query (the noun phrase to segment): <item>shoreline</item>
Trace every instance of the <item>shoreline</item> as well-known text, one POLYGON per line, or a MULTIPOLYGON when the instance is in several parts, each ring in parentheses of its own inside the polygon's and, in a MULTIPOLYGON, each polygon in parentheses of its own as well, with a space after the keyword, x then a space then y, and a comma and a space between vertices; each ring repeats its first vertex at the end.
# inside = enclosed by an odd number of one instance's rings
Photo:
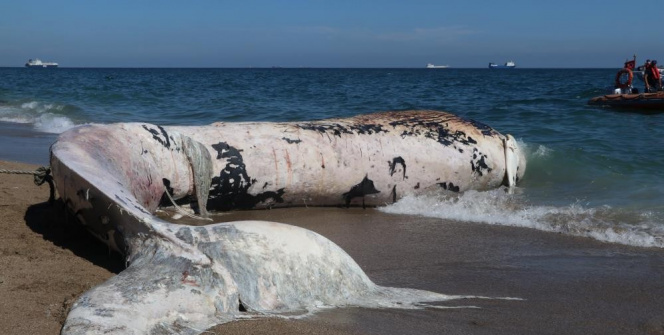
POLYGON ((21 162, 30 164, 49 165, 50 147, 56 140, 58 134, 40 132, 35 130, 32 124, 14 123, 10 122, 0 121, 0 151, 0 162, 4 161, 21 162))
MULTIPOLYGON (((386 286, 418 288, 453 295, 520 298, 524 300, 478 299, 453 300, 440 305, 452 307, 475 306, 480 308, 402 310, 350 308, 329 309, 302 319, 264 318, 236 321, 208 329, 214 333, 247 334, 438 334, 442 333, 467 334, 664 334, 664 304, 659 297, 664 294, 664 250, 626 246, 524 228, 489 225, 382 213, 373 209, 347 208, 292 208, 228 213, 215 217, 221 220, 270 220, 302 226, 329 238, 349 253, 375 283, 386 286)), ((0 174, 0 207, 3 213, 3 233, 0 237, 0 326, 11 334, 58 334, 69 307, 80 294, 120 272, 124 267, 124 260, 67 218, 61 206, 48 204, 48 185, 35 186, 30 175, 0 174)), ((0 169, 35 170, 37 165, 0 161, 0 169)))

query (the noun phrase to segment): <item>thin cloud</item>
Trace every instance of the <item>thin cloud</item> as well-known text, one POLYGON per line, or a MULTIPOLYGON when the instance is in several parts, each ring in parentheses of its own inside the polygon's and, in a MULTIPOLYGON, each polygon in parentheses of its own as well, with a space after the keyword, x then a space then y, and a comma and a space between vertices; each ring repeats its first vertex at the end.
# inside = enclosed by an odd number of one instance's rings
POLYGON ((328 26, 297 26, 295 27, 289 27, 285 29, 285 32, 292 33, 297 33, 304 34, 302 33, 311 34, 325 34, 329 35, 333 34, 337 34, 341 32, 341 30, 337 28, 328 26))
POLYGON ((421 28, 416 28, 410 31, 389 33, 385 34, 380 34, 376 36, 377 39, 397 42, 420 41, 424 40, 442 42, 446 42, 456 40, 461 37, 476 34, 479 32, 460 26, 453 26, 451 27, 421 28))

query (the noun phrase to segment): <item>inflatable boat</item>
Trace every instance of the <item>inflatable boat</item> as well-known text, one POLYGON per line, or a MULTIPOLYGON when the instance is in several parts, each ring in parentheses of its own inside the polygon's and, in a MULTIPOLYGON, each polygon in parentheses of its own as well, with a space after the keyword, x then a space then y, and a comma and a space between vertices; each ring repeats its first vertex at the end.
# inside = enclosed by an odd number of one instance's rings
POLYGON ((600 106, 604 106, 625 108, 641 110, 652 113, 655 112, 664 112, 664 92, 660 91, 655 93, 625 94, 611 94, 595 97, 588 101, 588 105, 600 106))

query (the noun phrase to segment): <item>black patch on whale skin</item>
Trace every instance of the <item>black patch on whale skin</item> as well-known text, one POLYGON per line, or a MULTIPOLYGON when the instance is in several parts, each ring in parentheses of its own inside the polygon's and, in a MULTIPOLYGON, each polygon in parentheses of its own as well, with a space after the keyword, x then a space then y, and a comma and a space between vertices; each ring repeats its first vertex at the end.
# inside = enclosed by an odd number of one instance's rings
POLYGON ((463 119, 467 122, 471 124, 476 128, 481 131, 481 133, 485 136, 492 136, 496 133, 494 129, 487 125, 472 119, 463 119))
POLYGON ((162 178, 162 180, 163 184, 166 189, 167 193, 168 191, 170 195, 173 195, 174 191, 175 190, 171 187, 170 186, 171 183, 169 179, 165 178, 162 178))
MULTIPOLYGON (((162 182, 166 190, 165 190, 164 194, 162 194, 159 204, 160 207, 168 207, 172 205, 172 203, 168 196, 167 197, 166 192, 171 195, 172 198, 174 194, 174 189, 170 186, 171 184, 170 180, 166 178, 162 178, 162 182)), ((175 202, 179 204, 185 203, 189 200, 187 199, 185 201, 180 200, 175 202)))
POLYGON ((452 132, 449 129, 439 125, 435 131, 425 134, 425 136, 433 139, 445 146, 449 146, 455 143, 460 143, 465 145, 476 144, 478 143, 470 136, 466 136, 465 132, 459 130, 452 132))
POLYGON ((412 136, 417 135, 411 131, 403 131, 400 136, 403 138, 410 136, 412 136))
POLYGON ((246 167, 241 154, 242 151, 223 142, 211 145, 217 152, 216 159, 226 159, 227 163, 224 169, 220 171, 219 177, 213 177, 211 186, 216 193, 214 194, 235 194, 246 193, 252 182, 246 171, 246 167))
POLYGON ((379 193, 380 191, 376 189, 372 180, 368 179, 368 176, 365 175, 364 179, 359 183, 355 185, 347 192, 342 195, 345 200, 345 204, 348 208, 352 199, 358 197, 363 197, 366 195, 379 193))
POLYGON ((471 162, 471 168, 473 172, 481 176, 483 176, 485 172, 491 172, 492 168, 488 167, 485 160, 487 157, 487 155, 483 154, 476 148, 474 148, 472 157, 471 162))
POLYGON ((392 189, 392 197, 393 203, 395 203, 397 199, 396 185, 394 185, 392 189))
MULTIPOLYGON (((211 188, 207 205, 207 209, 220 210, 245 209, 254 208, 257 204, 271 200, 277 203, 284 203, 282 195, 286 193, 283 188, 276 191, 267 191, 255 195, 248 193, 249 188, 257 181, 250 178, 246 171, 246 167, 241 154, 242 150, 234 147, 225 142, 220 142, 211 146, 217 151, 216 159, 225 159, 227 162, 226 166, 220 171, 219 176, 213 177, 211 181, 211 188)), ((268 185, 265 182, 263 189, 268 185)))
POLYGON ((359 134, 367 134, 371 135, 371 134, 384 132, 387 133, 388 131, 384 129, 382 125, 378 124, 362 124, 360 125, 356 125, 351 127, 351 129, 359 134))
POLYGON ((446 190, 454 192, 459 192, 460 188, 459 186, 455 186, 452 182, 445 183, 447 182, 442 182, 444 183, 437 183, 439 186, 446 190))
POLYGON ((388 161, 390 177, 394 174, 395 170, 396 164, 401 164, 403 169, 403 180, 407 179, 406 174, 406 164, 404 159, 400 156, 393 158, 391 163, 388 161))
POLYGON ((326 124, 307 123, 299 124, 298 123, 297 127, 304 130, 314 131, 318 132, 322 134, 326 134, 330 133, 336 136, 340 137, 342 133, 351 134, 353 133, 350 130, 343 126, 338 124, 326 124))
MULTIPOLYGON (((449 128, 449 121, 453 119, 443 119, 436 121, 418 119, 418 117, 394 121, 389 123, 392 127, 401 126, 410 128, 401 132, 401 137, 414 136, 424 136, 437 142, 445 146, 449 146, 455 143, 460 143, 466 145, 477 144, 476 140, 469 136, 464 132, 459 130, 453 131, 449 128)), ((490 127, 476 121, 457 117, 461 121, 469 124, 481 131, 484 136, 492 136, 497 133, 490 127)), ((456 147, 454 148, 462 152, 462 149, 456 147)))
POLYGON ((281 138, 286 141, 289 144, 298 144, 302 142, 300 139, 295 139, 295 140, 284 137, 281 138))
POLYGON ((344 125, 336 123, 325 124, 323 123, 302 123, 297 125, 298 128, 305 130, 309 130, 318 132, 322 134, 331 134, 335 136, 341 137, 342 134, 366 134, 370 135, 376 133, 385 132, 386 134, 389 130, 384 129, 382 125, 378 124, 354 124, 344 125))
POLYGON ((168 134, 163 127, 159 126, 156 126, 159 130, 148 128, 147 125, 142 125, 143 128, 152 134, 153 138, 154 139, 164 146, 165 148, 170 149, 171 145, 171 142, 168 134))

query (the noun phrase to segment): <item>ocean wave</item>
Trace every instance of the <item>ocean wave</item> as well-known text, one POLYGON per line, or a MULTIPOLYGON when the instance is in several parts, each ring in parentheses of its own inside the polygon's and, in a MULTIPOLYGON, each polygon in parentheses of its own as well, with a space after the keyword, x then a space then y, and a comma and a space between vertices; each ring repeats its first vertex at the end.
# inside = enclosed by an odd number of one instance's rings
POLYGON ((76 124, 70 119, 64 116, 47 113, 39 116, 35 121, 34 124, 35 129, 42 132, 59 134, 69 129, 73 128, 76 124))
POLYGON ((59 134, 79 124, 71 115, 76 113, 77 107, 54 103, 48 103, 37 101, 29 101, 11 104, 7 104, 0 106, 0 121, 12 123, 32 124, 35 130, 41 132, 59 134))
POLYGON ((518 194, 509 194, 503 189, 488 191, 468 191, 459 195, 442 194, 417 196, 407 196, 395 203, 378 209, 386 213, 416 215, 458 221, 529 228, 591 238, 601 241, 643 247, 653 247, 664 248, 664 226, 657 222, 661 222, 661 214, 650 211, 634 212, 629 210, 604 206, 593 208, 587 208, 576 202, 563 207, 532 205, 525 204, 522 196, 518 194))
POLYGON ((518 143, 520 147, 525 147, 526 152, 530 152, 529 156, 533 158, 544 158, 548 157, 552 154, 553 150, 543 145, 539 144, 535 145, 535 144, 528 145, 528 144, 522 141, 519 141, 518 143))

